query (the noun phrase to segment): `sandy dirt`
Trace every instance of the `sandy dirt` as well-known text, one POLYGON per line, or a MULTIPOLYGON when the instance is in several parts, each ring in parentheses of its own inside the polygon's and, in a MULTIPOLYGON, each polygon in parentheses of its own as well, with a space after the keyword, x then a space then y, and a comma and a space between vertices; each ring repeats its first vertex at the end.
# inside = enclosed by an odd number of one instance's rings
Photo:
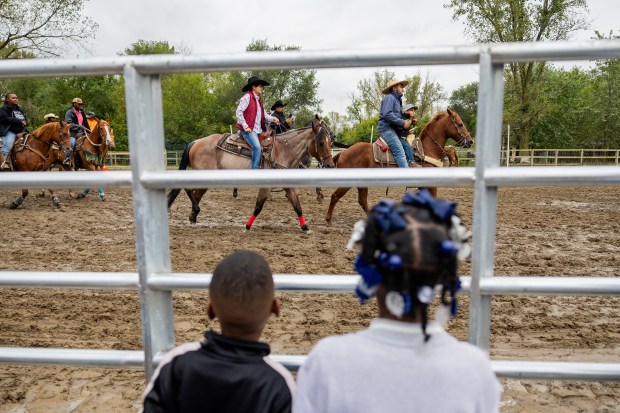
MULTIPOLYGON (((242 233, 244 223, 253 210, 256 190, 242 189, 236 200, 227 189, 209 191, 203 200, 198 224, 190 225, 187 220, 191 205, 183 193, 172 208, 169 222, 172 264, 175 272, 211 272, 221 258, 237 249, 252 249, 265 255, 276 273, 352 274, 353 252, 344 249, 353 223, 364 217, 352 191, 336 207, 333 227, 329 228, 323 223, 328 204, 318 204, 311 189, 301 189, 303 210, 313 232, 307 236, 298 229, 296 216, 281 192, 274 192, 250 232, 242 233)), ((620 189, 616 187, 554 188, 500 189, 495 274, 514 276, 620 276, 620 189)), ((18 191, 0 191, 0 270, 48 271, 136 271, 131 194, 130 190, 107 190, 108 200, 104 204, 93 194, 82 200, 69 198, 66 190, 59 193, 66 208, 56 211, 48 198, 29 197, 17 211, 6 208, 18 191)), ((526 359, 571 361, 620 362, 620 297, 495 297, 493 303, 491 356, 496 359, 526 359)), ((134 292, 98 290, 0 289, 0 346, 10 346, 123 349, 134 350, 141 348, 138 294, 134 292)), ((145 378, 141 370, 46 366, 0 365, 0 412, 133 412, 138 409, 145 378)), ((270 322, 263 336, 275 354, 306 354, 321 337, 364 329, 375 314, 374 302, 361 307, 352 294, 282 293, 282 316, 270 322)), ((502 380, 504 391, 501 412, 620 412, 620 383, 603 382, 502 380)), ((176 342, 201 340, 204 329, 218 327, 205 316, 208 296, 205 292, 174 292, 176 342)), ((466 225, 471 226, 473 191, 469 189, 439 189, 440 197, 457 201, 466 225)), ((449 323, 448 330, 460 339, 467 339, 467 297, 462 298, 460 315, 449 323)), ((385 189, 370 189, 371 204, 385 195, 385 189)), ((460 274, 469 275, 470 261, 461 264, 460 274)), ((390 197, 401 197, 403 188, 391 188, 390 197)))

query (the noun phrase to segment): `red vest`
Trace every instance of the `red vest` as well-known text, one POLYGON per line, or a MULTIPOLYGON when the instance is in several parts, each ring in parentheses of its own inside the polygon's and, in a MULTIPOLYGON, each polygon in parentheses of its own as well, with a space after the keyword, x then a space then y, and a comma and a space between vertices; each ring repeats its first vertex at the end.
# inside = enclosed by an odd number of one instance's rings
MULTIPOLYGON (((250 129, 254 129, 256 119, 257 111, 257 107, 256 100, 252 91, 247 92, 250 96, 249 104, 243 114, 245 120, 250 129)), ((266 124, 265 113, 262 101, 259 97, 259 103, 261 114, 261 129, 266 131, 266 124)), ((239 123, 237 123, 236 127, 241 130, 244 130, 243 126, 239 123)))

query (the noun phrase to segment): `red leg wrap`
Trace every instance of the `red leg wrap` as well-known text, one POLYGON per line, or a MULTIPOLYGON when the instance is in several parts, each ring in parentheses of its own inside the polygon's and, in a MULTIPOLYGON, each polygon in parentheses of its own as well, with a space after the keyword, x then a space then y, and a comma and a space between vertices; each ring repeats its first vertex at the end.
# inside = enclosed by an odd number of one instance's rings
POLYGON ((301 215, 300 214, 299 219, 300 226, 304 226, 306 224, 305 219, 303 215, 301 215))
POLYGON ((246 227, 251 227, 256 217, 255 215, 252 215, 248 220, 246 223, 246 227))

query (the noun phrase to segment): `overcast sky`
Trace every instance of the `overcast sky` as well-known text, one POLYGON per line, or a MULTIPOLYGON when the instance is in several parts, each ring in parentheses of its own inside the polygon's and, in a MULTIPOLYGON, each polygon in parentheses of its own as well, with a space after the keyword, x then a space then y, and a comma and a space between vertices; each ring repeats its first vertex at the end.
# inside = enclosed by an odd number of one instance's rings
MULTIPOLYGON (((452 22, 452 12, 442 6, 449 0, 399 0, 387 1, 351 0, 306 0, 271 2, 248 0, 214 1, 179 0, 89 0, 84 11, 99 24, 98 36, 92 41, 90 50, 94 56, 113 56, 139 39, 165 41, 172 45, 188 50, 193 54, 216 53, 240 53, 253 40, 266 39, 269 45, 294 45, 306 50, 319 50, 357 48, 365 49, 444 45, 461 45, 471 43, 464 35, 462 22, 452 22)), ((335 111, 344 114, 358 81, 371 75, 377 68, 359 69, 319 69, 316 76, 320 84, 319 91, 323 112, 335 111)), ((448 93, 467 83, 478 80, 478 65, 459 65, 455 66, 391 67, 399 76, 415 74, 418 70, 423 74, 429 73, 432 79, 442 84, 448 93)), ((591 29, 577 34, 576 39, 590 39, 596 30, 607 33, 611 30, 620 34, 620 24, 617 17, 620 11, 620 0, 588 0, 590 12, 591 29)))

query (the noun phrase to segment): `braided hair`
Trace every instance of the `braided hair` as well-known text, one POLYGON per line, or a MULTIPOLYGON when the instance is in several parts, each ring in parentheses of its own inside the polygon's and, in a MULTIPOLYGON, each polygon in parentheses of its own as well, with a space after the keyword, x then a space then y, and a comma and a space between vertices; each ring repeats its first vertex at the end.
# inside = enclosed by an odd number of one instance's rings
POLYGON ((446 307, 450 306, 452 314, 456 314, 456 292, 460 287, 457 271, 458 251, 463 250, 470 233, 460 225, 460 220, 455 212, 456 204, 437 200, 431 197, 427 191, 422 191, 415 194, 407 192, 401 204, 383 200, 371 210, 362 235, 357 235, 361 250, 355 262, 355 268, 363 276, 356 291, 363 303, 375 294, 380 284, 387 290, 386 301, 387 310, 398 318, 408 315, 414 316, 418 310, 421 315, 421 323, 426 342, 431 337, 425 332, 428 321, 428 307, 434 297, 435 286, 441 286, 441 304, 446 307))

